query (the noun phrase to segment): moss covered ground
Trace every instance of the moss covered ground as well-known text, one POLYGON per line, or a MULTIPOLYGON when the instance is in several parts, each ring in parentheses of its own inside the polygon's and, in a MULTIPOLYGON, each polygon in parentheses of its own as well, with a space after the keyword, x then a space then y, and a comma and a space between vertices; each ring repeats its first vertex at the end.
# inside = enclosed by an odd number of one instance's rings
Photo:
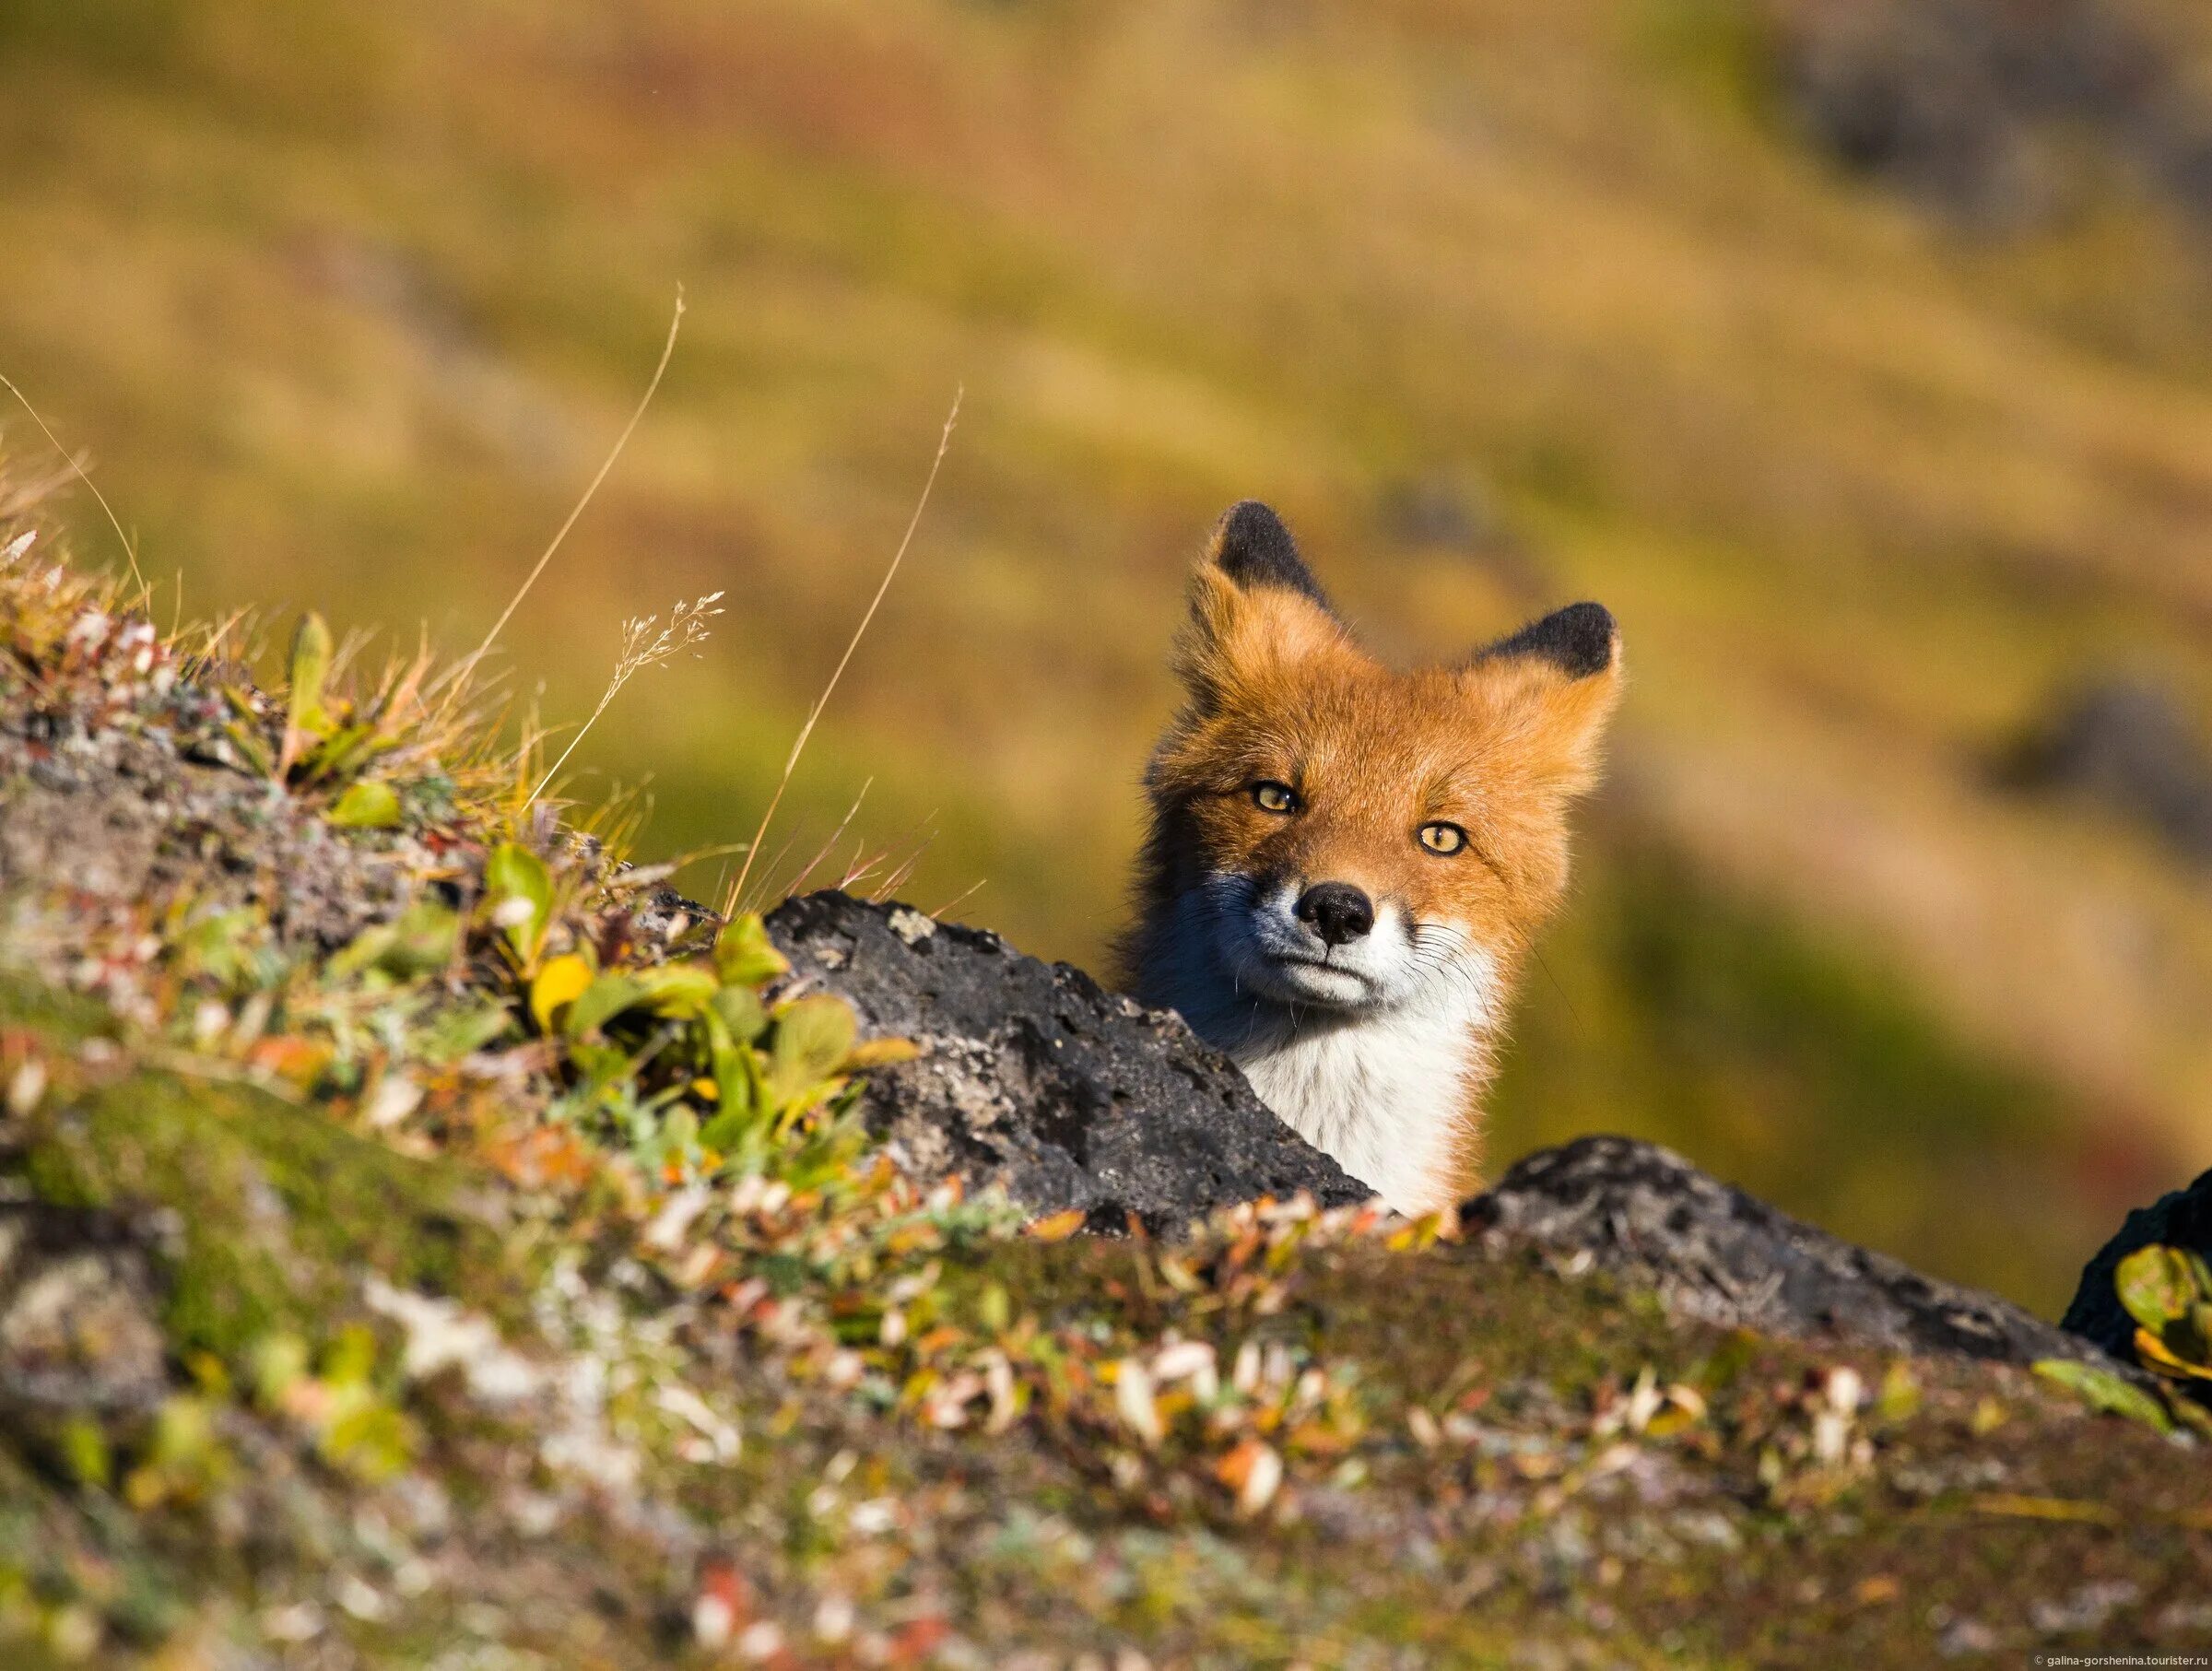
POLYGON ((977 1208, 910 1201, 884 1179, 818 1198, 737 1187, 670 1235, 670 1197, 516 1178, 476 1156, 412 1159, 345 1128, 341 1112, 96 1052, 50 1024, 13 1024, 14 1058, 54 1064, 40 1110, 11 1122, 7 1173, 18 1193, 157 1222, 169 1391, 146 1410, 17 1406, 0 1453, 0 1622, 13 1664, 594 1665, 695 1664, 1925 1665, 1938 1649, 1966 1657, 2202 1641, 2212 1547, 2203 1456, 2014 1371, 1837 1358, 1669 1321, 1647 1300, 1538 1265, 1286 1208, 1240 1215, 1182 1247, 1048 1241, 977 1208))

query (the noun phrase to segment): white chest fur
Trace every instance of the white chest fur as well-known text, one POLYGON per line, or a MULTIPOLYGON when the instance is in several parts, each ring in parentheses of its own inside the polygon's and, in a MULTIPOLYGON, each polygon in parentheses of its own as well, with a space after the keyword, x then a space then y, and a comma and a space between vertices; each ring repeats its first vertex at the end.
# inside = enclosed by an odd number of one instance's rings
POLYGON ((1263 1100, 1288 1124, 1403 1213, 1419 1214, 1454 1206, 1457 1158, 1467 1107, 1488 1057, 1481 1027, 1487 1016, 1465 996, 1349 1018, 1315 1018, 1258 1030, 1229 1047, 1263 1100))
POLYGON ((1184 896, 1152 948, 1142 984, 1147 1001, 1178 1010, 1199 1035, 1229 1053, 1276 1114, 1399 1211, 1416 1215, 1453 1206, 1466 1113, 1488 1072, 1499 992, 1498 967, 1487 952, 1459 938, 1431 942, 1449 950, 1420 949, 1401 931, 1394 953, 1369 959, 1380 979, 1411 974, 1388 1001, 1353 1011, 1283 1003, 1258 996, 1233 974, 1220 945, 1225 929, 1241 924, 1251 901, 1241 884, 1218 900, 1202 890, 1184 896))

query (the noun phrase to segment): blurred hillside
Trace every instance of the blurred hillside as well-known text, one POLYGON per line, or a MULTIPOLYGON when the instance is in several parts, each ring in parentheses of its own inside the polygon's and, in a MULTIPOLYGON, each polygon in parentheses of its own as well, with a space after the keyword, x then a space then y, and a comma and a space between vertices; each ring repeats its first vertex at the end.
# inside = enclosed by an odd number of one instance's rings
MULTIPOLYGON (((1449 653, 1570 596, 1601 597, 1624 621, 1636 682, 1580 896, 1533 979, 1495 1152, 1597 1125, 1662 1137, 1832 1228, 2053 1309, 2116 1208, 2212 1159, 2212 897, 2199 862, 2124 795, 2030 792, 2009 763, 2074 688, 2112 676, 2149 682, 2187 737, 2212 709, 2212 25, 2183 0, 1405 0, 1259 5, 1089 0, 633 0, 618 8, 294 0, 0 0, 0 363, 96 465, 171 604, 194 616, 313 603, 351 624, 473 643, 587 480, 650 369, 679 280, 691 308, 658 404, 505 642, 516 691, 558 724, 586 713, 618 650, 620 620, 718 587, 742 601, 701 660, 640 679, 585 745, 579 797, 652 777, 656 852, 741 841, 899 533, 956 383, 969 391, 961 430, 912 560, 816 739, 782 825, 804 855, 872 779, 852 841, 929 843, 910 895, 996 926, 1030 950, 1093 961, 1118 915, 1144 752, 1173 699, 1161 665, 1187 562, 1219 507, 1247 494, 1277 502, 1378 646, 1449 653)), ((81 491, 67 501, 80 551, 112 547, 81 491)), ((17 416, 9 456, 46 456, 17 416)))

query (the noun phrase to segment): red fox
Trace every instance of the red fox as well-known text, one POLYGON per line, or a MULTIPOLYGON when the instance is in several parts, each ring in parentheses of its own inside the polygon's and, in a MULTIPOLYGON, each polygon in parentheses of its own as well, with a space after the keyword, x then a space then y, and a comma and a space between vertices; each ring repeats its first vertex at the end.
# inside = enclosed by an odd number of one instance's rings
POLYGON ((1569 873, 1568 804, 1595 783, 1602 734, 1621 691, 1621 650, 1612 615, 1594 603, 1569 606, 1453 665, 1395 672, 1353 641, 1273 511, 1249 500, 1226 512, 1194 573, 1176 666, 1188 699, 1154 753, 1146 779, 1153 819, 1137 874, 1138 920, 1123 945, 1124 973, 1141 1000, 1178 1010, 1198 1034, 1230 1054, 1281 1119, 1404 1214, 1444 1210, 1472 1190, 1480 1159, 1481 1106, 1508 998, 1535 932, 1561 900, 1569 873))

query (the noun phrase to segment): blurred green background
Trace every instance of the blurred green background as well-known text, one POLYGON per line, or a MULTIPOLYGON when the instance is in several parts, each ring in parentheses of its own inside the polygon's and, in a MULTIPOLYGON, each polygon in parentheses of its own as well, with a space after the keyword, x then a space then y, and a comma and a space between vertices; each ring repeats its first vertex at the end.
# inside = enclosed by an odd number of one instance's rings
MULTIPOLYGON (((344 625, 473 644, 586 483, 650 372, 679 281, 691 307, 657 404, 502 645, 512 689, 559 725, 590 712, 629 618, 722 587, 733 605, 701 658, 641 676, 579 751, 578 796, 649 783, 654 854, 743 840, 906 520, 957 384, 964 419, 908 565, 827 715, 771 841, 806 854, 870 783, 847 843, 924 851, 907 891, 1049 955, 1094 963, 1119 918, 1145 752, 1174 699, 1162 663, 1188 562, 1226 502, 1271 500, 1373 643, 1395 656, 1456 652, 1551 604, 1594 595, 1623 620, 1633 676, 1608 790, 1588 818, 1578 890, 1532 976, 1497 1110, 1494 1159, 1593 1128, 1646 1134, 1836 1230, 2053 1312, 2120 1210, 2212 1161, 2212 771, 2202 745, 2212 664, 2212 18, 2179 0, 632 0, 604 7, 485 0, 0 0, 0 356, 136 531, 166 610, 321 607, 344 625), (2068 706, 2120 679, 2128 700, 2068 706)), ((81 488, 61 502, 78 552, 105 559, 114 545, 81 488)), ((18 471, 54 464, 19 412, 0 437, 18 471)))

